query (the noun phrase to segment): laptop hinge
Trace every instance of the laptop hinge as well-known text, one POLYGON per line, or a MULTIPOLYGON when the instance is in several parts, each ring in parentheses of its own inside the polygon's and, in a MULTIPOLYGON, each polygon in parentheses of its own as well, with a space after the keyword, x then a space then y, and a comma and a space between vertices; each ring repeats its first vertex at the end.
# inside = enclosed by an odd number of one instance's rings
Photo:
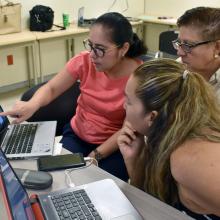
POLYGON ((30 198, 31 206, 34 213, 35 217, 36 220, 45 220, 45 218, 42 211, 38 198, 38 196, 34 194, 35 195, 31 195, 30 198))

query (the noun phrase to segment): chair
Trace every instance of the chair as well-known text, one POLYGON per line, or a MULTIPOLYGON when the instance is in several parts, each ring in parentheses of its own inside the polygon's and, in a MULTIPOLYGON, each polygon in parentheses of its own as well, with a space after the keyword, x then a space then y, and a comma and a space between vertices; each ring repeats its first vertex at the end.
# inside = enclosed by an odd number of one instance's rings
POLYGON ((172 58, 176 59, 177 57, 177 53, 176 48, 175 50, 172 44, 172 41, 178 38, 178 32, 174 30, 168 30, 170 31, 165 31, 160 33, 159 38, 159 51, 155 54, 155 58, 163 57, 172 58))
MULTIPOLYGON (((62 132, 64 125, 68 123, 71 119, 75 113, 76 108, 77 104, 77 100, 80 93, 80 91, 79 87, 80 83, 77 81, 75 84, 52 102, 46 106, 43 107, 38 110, 34 115, 30 117, 27 121, 31 122, 38 121, 50 121, 55 120, 57 121, 57 125, 56 136, 58 136, 62 135, 62 132)), ((47 82, 45 82, 31 88, 24 93, 21 98, 22 101, 28 101, 39 88, 47 82)))

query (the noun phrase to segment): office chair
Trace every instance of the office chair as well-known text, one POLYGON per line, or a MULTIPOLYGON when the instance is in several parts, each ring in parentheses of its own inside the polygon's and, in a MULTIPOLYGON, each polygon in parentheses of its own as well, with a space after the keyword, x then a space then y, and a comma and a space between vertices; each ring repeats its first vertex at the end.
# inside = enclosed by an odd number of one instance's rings
MULTIPOLYGON (((30 117, 27 121, 31 122, 38 121, 50 121, 54 120, 57 121, 56 137, 62 135, 62 133, 64 125, 68 123, 71 119, 75 113, 75 112, 77 105, 77 100, 80 93, 80 87, 79 89, 80 82, 77 81, 75 84, 52 102, 45 106, 40 108, 35 114, 30 117)), ((40 87, 46 83, 47 82, 45 82, 28 89, 23 95, 22 94, 21 101, 28 101, 40 87)))
POLYGON ((173 30, 170 30, 168 31, 161 32, 160 36, 159 34, 159 51, 155 54, 155 58, 164 57, 168 58, 172 58, 176 59, 177 57, 177 53, 176 49, 173 48, 172 41, 178 38, 178 34, 177 31, 173 30))

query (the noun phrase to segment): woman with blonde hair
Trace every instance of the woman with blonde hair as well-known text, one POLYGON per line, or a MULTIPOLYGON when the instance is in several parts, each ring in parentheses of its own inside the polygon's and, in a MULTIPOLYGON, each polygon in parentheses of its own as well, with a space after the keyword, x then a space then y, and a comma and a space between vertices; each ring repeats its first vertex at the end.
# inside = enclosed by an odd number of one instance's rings
POLYGON ((126 165, 132 184, 144 190, 148 193, 188 214, 196 219, 220 219, 220 110, 215 100, 215 94, 211 85, 199 74, 188 72, 182 64, 170 59, 160 59, 147 62, 143 64, 132 74, 127 83, 125 91, 126 97, 125 107, 126 111, 126 120, 118 138, 118 144, 126 165))

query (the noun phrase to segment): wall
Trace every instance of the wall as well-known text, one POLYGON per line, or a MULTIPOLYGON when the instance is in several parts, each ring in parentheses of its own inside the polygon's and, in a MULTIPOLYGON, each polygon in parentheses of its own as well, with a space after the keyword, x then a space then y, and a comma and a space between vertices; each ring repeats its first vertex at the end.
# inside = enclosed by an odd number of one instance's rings
MULTIPOLYGON (((38 4, 49 6, 55 11, 55 15, 54 22, 58 24, 62 22, 62 13, 64 12, 70 14, 70 22, 77 20, 78 14, 78 9, 83 6, 85 7, 84 12, 84 18, 93 18, 98 16, 108 11, 112 4, 113 4, 114 0, 11 0, 14 2, 20 2, 22 5, 22 27, 24 28, 28 27, 29 11, 34 6, 38 4)), ((110 11, 117 11, 121 13, 126 16, 137 16, 144 13, 144 0, 128 0, 129 9, 123 12, 127 7, 126 0, 117 0, 115 6, 110 11)))
POLYGON ((220 7, 220 0, 186 0, 182 1, 176 0, 153 0, 155 1, 149 0, 145 0, 145 14, 154 15, 158 16, 158 15, 178 17, 181 15, 188 9, 199 6, 203 6, 220 7))

